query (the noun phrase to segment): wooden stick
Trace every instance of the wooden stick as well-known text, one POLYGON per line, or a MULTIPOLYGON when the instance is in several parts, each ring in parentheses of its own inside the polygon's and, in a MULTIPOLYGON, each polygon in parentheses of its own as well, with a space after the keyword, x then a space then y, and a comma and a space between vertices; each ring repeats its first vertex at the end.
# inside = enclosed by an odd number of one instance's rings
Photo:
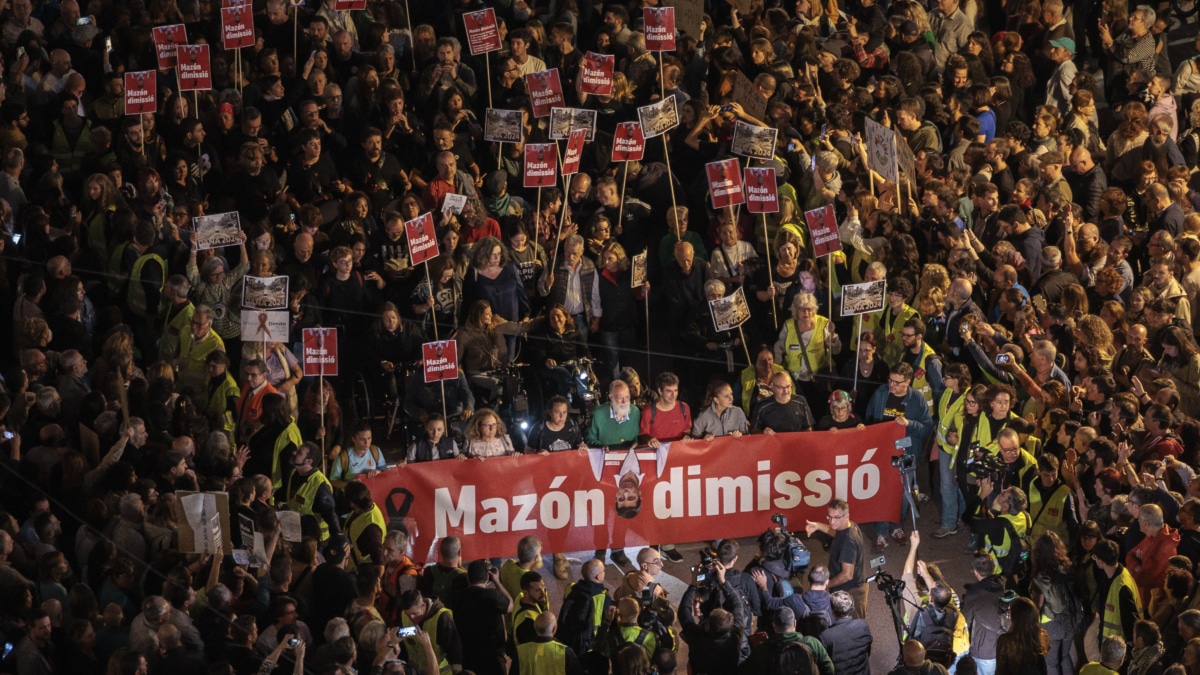
POLYGON ((618 210, 618 216, 617 223, 613 224, 614 229, 620 229, 623 225, 623 210, 625 199, 627 175, 628 171, 628 162, 622 162, 622 178, 618 210))
MULTIPOLYGON (((763 212, 762 219, 764 234, 766 266, 768 273, 769 286, 774 289, 773 274, 770 255, 771 243, 769 239, 767 228, 767 216, 763 212)), ((769 298, 772 311, 774 329, 778 331, 778 327, 777 304, 774 297, 769 298)))
MULTIPOLYGON (((432 282, 430 269, 428 259, 424 263, 425 273, 430 293, 432 319, 435 341, 440 341, 436 311, 436 292, 432 282)), ((447 425, 449 424, 446 410, 445 389, 444 379, 439 378, 439 383, 441 391, 441 400, 443 412, 443 419, 447 425)), ((389 426, 389 434, 391 430, 389 426)))
MULTIPOLYGON (((488 97, 488 107, 492 109, 493 104, 491 84, 490 63, 490 59, 485 53, 484 57, 487 80, 486 78, 488 97)), ((415 54, 414 59, 415 61, 415 54)))
MULTIPOLYGON (((320 427, 324 431, 325 407, 325 393, 323 388, 325 364, 322 361, 319 376, 319 396, 318 400, 320 403, 320 427)), ((326 447, 325 440, 327 435, 323 433, 321 437, 322 461, 322 473, 327 475, 328 470, 326 453, 325 452, 326 447)))
POLYGON ((650 319, 649 294, 647 291, 644 298, 644 302, 646 319, 646 356, 647 366, 646 375, 648 379, 651 372, 651 353, 650 330, 650 319))
POLYGON ((298 53, 298 23, 299 7, 293 7, 293 66, 299 73, 299 68, 297 63, 298 53))
POLYGON ((751 365, 753 365, 753 360, 749 351, 748 345, 744 333, 743 326, 739 324, 738 329, 742 344, 749 363, 751 365))
MULTIPOLYGON (((855 398, 857 398, 857 385, 860 366, 860 350, 856 350, 856 363, 854 375, 853 385, 855 393, 855 398)), ((861 334, 862 324, 862 315, 861 313, 857 315, 857 329, 859 334, 861 334)))
POLYGON ((673 209, 677 206, 675 193, 673 185, 673 177, 671 168, 669 147, 667 143, 666 132, 662 136, 665 162, 668 172, 668 181, 673 209))

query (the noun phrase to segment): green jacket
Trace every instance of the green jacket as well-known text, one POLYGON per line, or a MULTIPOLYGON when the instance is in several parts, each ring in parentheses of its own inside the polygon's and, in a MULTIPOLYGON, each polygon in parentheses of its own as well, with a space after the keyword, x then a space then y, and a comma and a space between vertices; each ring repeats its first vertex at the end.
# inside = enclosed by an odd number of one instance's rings
POLYGON ((823 644, 816 638, 802 635, 798 632, 774 633, 763 643, 753 649, 750 655, 741 665, 738 670, 738 675, 754 675, 770 672, 773 658, 778 646, 784 642, 802 642, 811 649, 818 667, 819 675, 834 675, 835 671, 833 663, 823 644))

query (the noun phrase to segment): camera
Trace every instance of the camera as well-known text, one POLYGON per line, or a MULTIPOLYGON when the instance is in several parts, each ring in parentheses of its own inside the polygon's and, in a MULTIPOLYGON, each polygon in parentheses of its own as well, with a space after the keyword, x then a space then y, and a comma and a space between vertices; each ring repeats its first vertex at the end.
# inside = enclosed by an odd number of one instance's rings
POLYGON ((793 574, 800 573, 808 567, 812 555, 801 541, 787 530, 788 519, 781 513, 772 514, 771 521, 779 526, 781 533, 787 537, 787 543, 782 562, 787 570, 793 574))
POLYGON ((1011 354, 1007 353, 1001 353, 996 356, 995 361, 996 365, 1006 365, 1011 363, 1011 354))
POLYGON ((289 648, 295 648, 302 644, 302 640, 297 637, 292 637, 288 639, 287 644, 289 648))
POLYGON ((902 472, 908 472, 916 470, 917 456, 911 454, 905 453, 900 455, 892 457, 891 462, 893 466, 902 472))
POLYGON ((901 600, 903 592, 906 586, 904 580, 898 580, 888 573, 880 569, 869 581, 874 580, 879 590, 884 593, 886 599, 891 602, 897 602, 901 600))
POLYGON ((975 452, 978 448, 978 443, 971 445, 969 457, 966 464, 966 471, 968 476, 977 480, 988 477, 997 487, 1001 484, 1007 472, 1007 466, 1000 456, 987 454, 979 455, 975 452))
POLYGON ((710 550, 706 549, 699 552, 700 564, 692 568, 692 572, 696 575, 696 581, 701 583, 712 580, 715 580, 716 576, 711 576, 714 572, 717 560, 710 550))

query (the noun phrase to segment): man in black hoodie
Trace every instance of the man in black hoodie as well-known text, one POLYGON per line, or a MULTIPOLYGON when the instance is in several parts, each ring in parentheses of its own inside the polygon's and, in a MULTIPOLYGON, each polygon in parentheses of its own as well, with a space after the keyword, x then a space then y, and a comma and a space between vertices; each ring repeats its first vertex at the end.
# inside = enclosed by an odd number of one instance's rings
POLYGON ((970 653, 980 667, 979 672, 995 672, 996 640, 1001 631, 1002 603, 1001 599, 1005 592, 1004 582, 1002 576, 993 574, 995 563, 988 554, 975 554, 972 563, 972 570, 976 581, 965 585, 961 603, 963 615, 967 623, 970 640, 970 653))
POLYGON ((616 607, 605 586, 605 565, 601 559, 593 559, 582 564, 581 579, 569 587, 559 613, 559 624, 557 638, 573 650, 575 654, 585 654, 591 647, 600 624, 610 619, 609 610, 616 607))

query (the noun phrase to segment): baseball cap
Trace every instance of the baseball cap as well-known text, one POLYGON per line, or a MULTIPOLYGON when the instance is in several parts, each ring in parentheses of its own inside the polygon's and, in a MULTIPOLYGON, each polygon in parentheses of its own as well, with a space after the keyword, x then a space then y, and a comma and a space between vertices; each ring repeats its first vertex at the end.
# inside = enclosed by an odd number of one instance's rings
POLYGON ((1076 47, 1075 42, 1072 38, 1066 37, 1061 37, 1049 41, 1050 46, 1059 47, 1067 50, 1073 54, 1076 52, 1076 47))
POLYGON ((905 36, 916 36, 920 34, 919 28, 915 22, 911 20, 906 20, 901 24, 899 32, 905 36))

